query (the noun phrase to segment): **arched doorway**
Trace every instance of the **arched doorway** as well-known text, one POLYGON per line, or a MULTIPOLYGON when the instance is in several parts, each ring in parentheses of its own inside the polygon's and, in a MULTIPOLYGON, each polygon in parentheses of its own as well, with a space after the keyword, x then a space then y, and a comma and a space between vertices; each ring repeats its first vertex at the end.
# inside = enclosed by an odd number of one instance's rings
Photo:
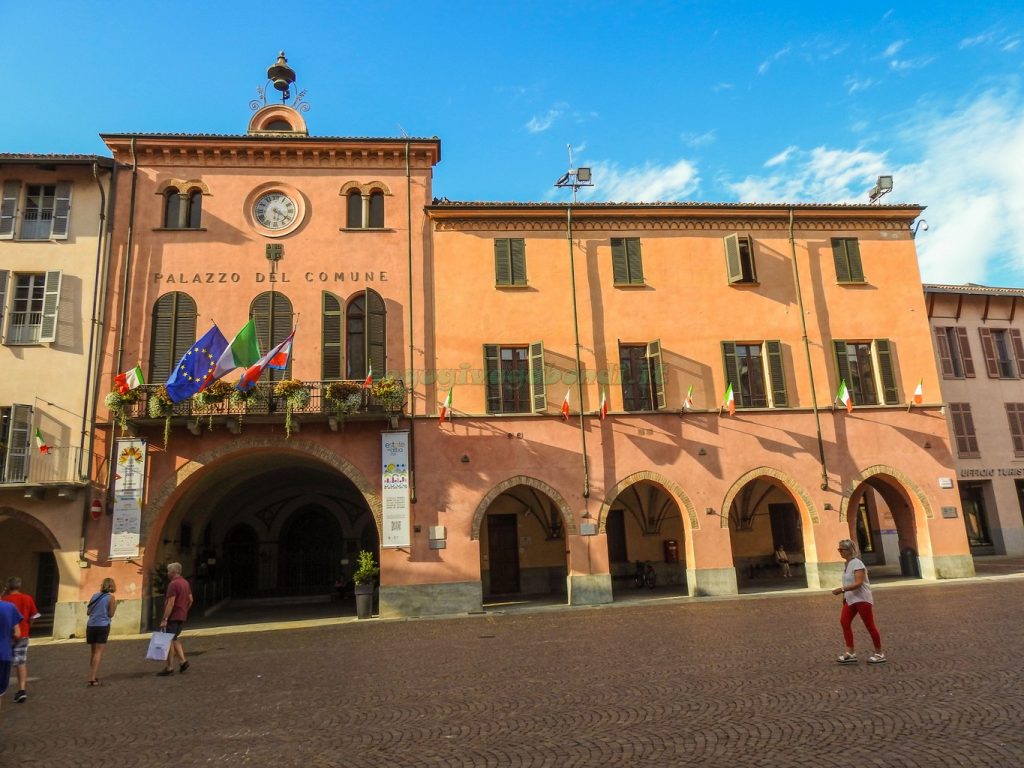
POLYGON ((485 603, 516 601, 524 599, 567 599, 567 560, 565 522, 559 503, 537 485, 522 483, 506 488, 488 503, 480 521, 479 529, 482 589, 485 603))
POLYGON ((733 561, 737 576, 737 584, 740 591, 758 591, 766 589, 804 588, 808 585, 807 564, 809 560, 807 543, 810 532, 805 530, 805 524, 797 498, 781 479, 769 474, 754 473, 743 478, 743 482, 734 490, 727 512, 733 561), (780 548, 788 561, 788 571, 778 555, 780 548))
POLYGON ((613 596, 618 598, 638 596, 647 593, 651 582, 656 593, 687 594, 684 529, 681 510, 672 495, 661 484, 648 480, 640 480, 621 489, 609 506, 605 518, 605 531, 608 544, 609 564, 612 580, 613 596), (644 573, 648 564, 653 568, 654 579, 641 580, 638 588, 636 576, 638 569, 644 573))
POLYGON ((343 535, 339 521, 328 511, 321 506, 308 505, 294 511, 282 530, 279 545, 280 567, 278 578, 279 589, 284 593, 295 595, 321 594, 332 585, 341 574, 341 562, 344 549, 343 535))
POLYGON ((38 637, 53 633, 54 610, 58 599, 61 576, 55 554, 60 548, 56 538, 40 521, 31 515, 11 508, 0 507, 0 562, 4 566, 0 578, 4 583, 9 576, 19 576, 22 580, 22 590, 33 596, 41 616, 33 625, 33 634, 38 637))
POLYGON ((250 597, 256 595, 259 585, 260 541, 253 527, 246 524, 240 524, 233 527, 224 538, 222 548, 224 561, 230 581, 228 594, 238 597, 250 597))
POLYGON ((890 473, 873 468, 862 473, 849 495, 845 510, 851 539, 858 544, 861 559, 869 566, 871 579, 890 577, 921 578, 922 574, 919 559, 923 542, 919 541, 919 531, 912 497, 900 478, 890 473))

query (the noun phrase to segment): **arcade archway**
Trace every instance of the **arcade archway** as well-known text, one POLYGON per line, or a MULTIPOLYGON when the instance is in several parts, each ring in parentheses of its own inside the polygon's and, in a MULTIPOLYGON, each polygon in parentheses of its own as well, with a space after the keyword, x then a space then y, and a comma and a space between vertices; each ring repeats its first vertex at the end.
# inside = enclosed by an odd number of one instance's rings
POLYGON ((53 629, 54 611, 61 583, 74 584, 70 574, 62 574, 59 561, 56 556, 61 550, 59 542, 50 530, 34 516, 9 507, 0 507, 0 563, 4 564, 0 579, 17 576, 23 580, 23 591, 32 595, 42 616, 34 625, 35 636, 48 635, 53 629))

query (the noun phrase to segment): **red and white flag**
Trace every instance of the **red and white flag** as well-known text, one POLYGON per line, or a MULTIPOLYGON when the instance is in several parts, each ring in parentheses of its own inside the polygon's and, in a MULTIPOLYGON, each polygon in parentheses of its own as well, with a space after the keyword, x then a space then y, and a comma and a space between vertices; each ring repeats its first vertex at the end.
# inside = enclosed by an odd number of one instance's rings
POLYGON ((560 409, 563 419, 568 420, 570 415, 570 394, 571 390, 567 389, 567 392, 564 399, 560 409))
POLYGON ((452 395, 452 389, 450 389, 445 401, 442 405, 439 412, 439 424, 443 424, 446 418, 450 421, 451 419, 452 395))
POLYGON ((602 420, 606 418, 608 413, 608 405, 605 388, 602 385, 601 392, 601 397, 599 409, 599 415, 602 420))
POLYGON ((840 387, 836 396, 836 400, 844 404, 848 413, 852 412, 854 405, 852 401, 852 397, 846 384, 845 380, 841 380, 840 387))
POLYGON ((39 428, 36 428, 35 433, 35 439, 38 450, 43 455, 48 455, 52 449, 51 446, 47 445, 44 440, 41 432, 39 428))
POLYGON ((923 379, 921 379, 918 384, 913 394, 913 403, 919 405, 923 403, 923 379))
POLYGON ((363 383, 362 388, 365 389, 371 389, 373 379, 372 362, 368 366, 368 373, 363 383))
POLYGON ((285 340, 273 348, 253 365, 246 369, 236 386, 241 391, 247 391, 253 388, 266 368, 270 366, 271 361, 277 359, 283 354, 287 364, 287 357, 290 352, 295 331, 293 330, 285 340))
POLYGON ((292 348, 294 332, 292 332, 282 345, 277 348, 277 352, 271 357, 267 364, 267 367, 278 370, 285 370, 288 364, 292 348))
POLYGON ((114 381, 114 385, 117 391, 123 395, 137 388, 145 383, 141 367, 137 365, 135 368, 115 376, 114 381))

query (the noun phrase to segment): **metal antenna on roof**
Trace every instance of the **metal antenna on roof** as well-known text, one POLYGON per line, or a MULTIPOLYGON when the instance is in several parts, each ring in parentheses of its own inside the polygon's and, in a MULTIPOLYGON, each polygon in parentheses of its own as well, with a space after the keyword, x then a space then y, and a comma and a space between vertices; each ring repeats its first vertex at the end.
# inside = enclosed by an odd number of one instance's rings
POLYGON ((573 162, 571 144, 567 144, 569 159, 569 170, 555 182, 555 186, 562 188, 571 187, 573 192, 573 203, 577 203, 577 190, 581 187, 588 187, 593 186, 591 168, 587 167, 573 168, 573 162))

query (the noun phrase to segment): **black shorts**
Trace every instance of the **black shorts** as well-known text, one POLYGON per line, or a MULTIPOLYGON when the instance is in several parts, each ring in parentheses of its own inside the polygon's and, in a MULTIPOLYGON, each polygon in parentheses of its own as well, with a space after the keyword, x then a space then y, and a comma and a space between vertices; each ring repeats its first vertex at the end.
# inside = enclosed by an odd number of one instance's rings
POLYGON ((176 639, 181 633, 184 627, 185 621, 168 621, 164 631, 173 634, 176 639))
POLYGON ((109 636, 110 625, 104 626, 86 626, 86 642, 91 645, 96 644, 107 644, 109 636))

